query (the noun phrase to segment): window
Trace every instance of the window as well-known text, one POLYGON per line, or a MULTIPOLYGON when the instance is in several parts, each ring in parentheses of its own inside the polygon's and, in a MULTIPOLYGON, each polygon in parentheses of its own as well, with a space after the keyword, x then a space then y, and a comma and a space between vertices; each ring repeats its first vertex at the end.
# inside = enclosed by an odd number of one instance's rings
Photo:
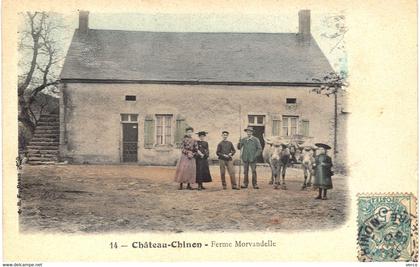
POLYGON ((282 129, 283 136, 292 136, 298 134, 298 117, 296 116, 283 116, 282 119, 283 122, 282 129))
POLYGON ((171 133, 171 129, 172 115, 156 115, 156 144, 159 145, 166 145, 171 144, 171 138, 172 134, 171 133))
POLYGON ((121 114, 121 121, 124 122, 137 122, 138 118, 138 115, 136 114, 121 114))
POLYGON ((126 101, 136 101, 136 96, 134 95, 126 95, 125 98, 126 101))
POLYGON ((249 125, 260 126, 264 126, 265 122, 265 116, 263 115, 248 115, 248 123, 249 125))
POLYGON ((297 103, 297 99, 295 98, 287 98, 286 100, 286 104, 296 104, 297 103))

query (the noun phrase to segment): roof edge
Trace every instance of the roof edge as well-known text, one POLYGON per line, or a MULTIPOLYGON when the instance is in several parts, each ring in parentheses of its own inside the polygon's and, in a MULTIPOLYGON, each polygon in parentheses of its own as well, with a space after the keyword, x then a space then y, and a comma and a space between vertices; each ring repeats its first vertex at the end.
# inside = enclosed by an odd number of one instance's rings
POLYGON ((188 81, 178 80, 126 80, 104 79, 64 79, 66 78, 60 80, 61 83, 94 83, 117 84, 164 84, 187 85, 218 85, 241 86, 293 86, 297 87, 300 86, 307 87, 320 86, 325 83, 309 82, 262 82, 254 81, 256 82, 230 81, 208 81, 192 80, 188 81))
MULTIPOLYGON (((297 32, 263 32, 241 31, 236 31, 238 32, 232 31, 163 31, 141 30, 135 30, 113 29, 93 29, 89 28, 89 31, 97 31, 118 32, 140 33, 159 33, 172 34, 170 33, 177 34, 249 34, 278 35, 299 35, 299 33, 297 32)), ((78 28, 77 28, 73 30, 76 32, 80 32, 78 28)))

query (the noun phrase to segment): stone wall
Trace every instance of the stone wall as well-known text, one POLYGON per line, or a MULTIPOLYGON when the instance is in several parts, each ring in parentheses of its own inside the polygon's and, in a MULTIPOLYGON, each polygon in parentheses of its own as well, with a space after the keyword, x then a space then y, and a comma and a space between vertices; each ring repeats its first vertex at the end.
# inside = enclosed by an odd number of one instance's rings
POLYGON ((336 171, 345 174, 348 170, 346 165, 347 159, 347 126, 348 116, 350 115, 350 111, 348 109, 346 101, 346 96, 345 92, 340 92, 338 95, 338 102, 337 109, 338 113, 337 128, 337 145, 335 157, 335 167, 336 171))
POLYGON ((61 159, 76 163, 120 163, 122 159, 122 136, 121 113, 138 114, 139 144, 138 163, 146 165, 174 165, 179 157, 180 151, 175 145, 159 147, 154 145, 150 148, 144 147, 144 125, 146 116, 153 117, 157 114, 169 114, 173 115, 172 124, 172 143, 174 143, 174 135, 176 124, 176 118, 181 117, 185 118, 185 122, 196 130, 205 130, 209 132, 207 139, 210 147, 210 159, 216 159, 215 151, 223 129, 231 132, 230 140, 237 144, 240 131, 240 118, 243 129, 248 123, 248 115, 265 115, 265 132, 267 136, 271 136, 272 130, 272 119, 279 118, 283 115, 299 116, 300 119, 309 120, 309 134, 315 142, 324 142, 332 145, 334 140, 334 98, 315 94, 307 87, 289 87, 202 85, 175 85, 69 83, 62 85, 62 92, 60 116, 61 126, 60 147, 61 159), (286 98, 297 98, 297 105, 286 104, 286 98), (125 101, 125 95, 136 95, 136 101, 125 101))

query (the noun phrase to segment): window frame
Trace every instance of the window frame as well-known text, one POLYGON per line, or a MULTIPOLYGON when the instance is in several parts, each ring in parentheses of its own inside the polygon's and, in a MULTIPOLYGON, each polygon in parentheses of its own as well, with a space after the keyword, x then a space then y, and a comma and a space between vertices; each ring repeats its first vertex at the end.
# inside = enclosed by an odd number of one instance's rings
POLYGON ((300 134, 299 133, 299 116, 291 115, 283 115, 282 118, 282 124, 281 131, 281 135, 285 137, 291 137, 294 135, 300 134), (296 127, 295 134, 291 134, 292 130, 292 121, 293 117, 296 121, 296 124, 295 129, 296 127), (287 121, 287 126, 285 126, 285 121, 287 121), (284 130, 287 129, 286 131, 284 130))
POLYGON ((139 115, 135 113, 121 113, 120 115, 120 119, 121 123, 138 123, 139 115), (127 120, 125 120, 123 119, 123 115, 126 115, 127 116, 127 120), (132 120, 133 117, 137 118, 134 121, 134 119, 132 120))
POLYGON ((173 114, 155 114, 155 121, 156 119, 155 128, 155 146, 171 146, 173 143, 173 135, 174 137, 173 130, 173 114), (158 131, 158 130, 161 126, 161 133, 159 136, 158 131), (160 125, 159 123, 160 119, 162 123, 160 125), (169 127, 169 136, 167 132, 169 127))
POLYGON ((125 95, 125 101, 132 102, 136 102, 137 100, 137 99, 136 95, 125 95))
POLYGON ((264 114, 248 114, 248 125, 251 126, 265 126, 266 124, 266 115, 264 114), (262 117, 262 123, 259 123, 258 121, 258 117, 262 117), (252 120, 251 122, 251 118, 252 116, 252 120))

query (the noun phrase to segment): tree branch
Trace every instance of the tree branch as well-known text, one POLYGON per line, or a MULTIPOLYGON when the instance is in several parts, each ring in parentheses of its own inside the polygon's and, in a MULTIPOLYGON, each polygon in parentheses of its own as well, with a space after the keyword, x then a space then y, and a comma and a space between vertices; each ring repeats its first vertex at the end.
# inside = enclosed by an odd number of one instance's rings
MULTIPOLYGON (((27 14, 30 24, 30 31, 33 43, 33 47, 32 58, 29 70, 23 83, 18 86, 18 95, 23 95, 25 90, 26 90, 30 83, 32 79, 35 69, 38 56, 39 44, 39 37, 42 30, 42 22, 39 28, 38 29, 35 25, 35 20, 36 16, 40 13, 36 12, 32 15, 29 11, 27 14)), ((41 23, 44 19, 44 14, 42 14, 41 21, 41 23)))
MULTIPOLYGON (((30 97, 31 98, 33 98, 40 92, 44 89, 48 87, 54 85, 56 85, 60 82, 57 80, 55 81, 43 84, 39 86, 32 90, 30 97)), ((34 101, 32 100, 28 100, 32 102, 34 101)))
POLYGON ((19 99, 19 113, 18 120, 22 123, 33 133, 37 124, 38 116, 48 108, 48 99, 39 101, 39 93, 48 88, 52 88, 56 90, 59 81, 54 72, 55 68, 61 61, 61 47, 55 32, 59 30, 61 24, 46 12, 27 12, 22 14, 25 20, 25 29, 19 31, 20 38, 19 47, 19 52, 21 57, 18 64, 19 68, 25 68, 20 70, 19 77, 19 83, 17 87, 19 99))

